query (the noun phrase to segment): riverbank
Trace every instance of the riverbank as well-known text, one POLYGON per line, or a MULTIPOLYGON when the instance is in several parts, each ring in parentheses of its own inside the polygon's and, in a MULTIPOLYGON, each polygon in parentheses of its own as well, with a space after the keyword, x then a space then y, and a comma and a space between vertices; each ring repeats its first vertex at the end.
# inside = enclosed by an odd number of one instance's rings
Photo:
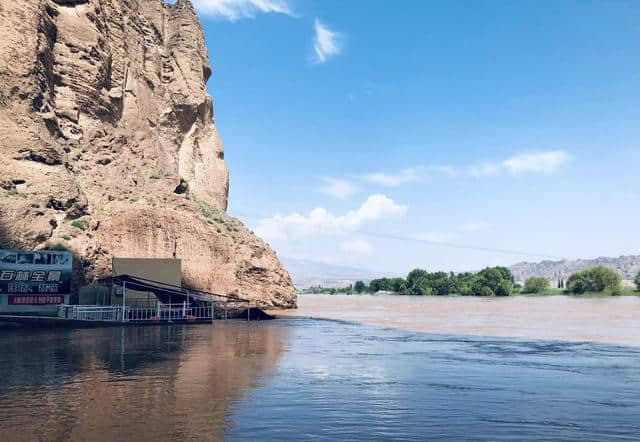
MULTIPOLYGON (((618 294, 613 294, 611 290, 607 290, 600 292, 587 292, 579 294, 568 292, 564 289, 554 288, 549 288, 537 293, 527 293, 519 289, 508 296, 525 296, 529 297, 542 296, 556 296, 563 295, 575 297, 601 297, 624 296, 640 296, 640 291, 634 287, 630 286, 622 286, 618 294)), ((403 296, 417 296, 410 294, 402 294, 389 292, 371 293, 366 292, 359 293, 355 292, 347 293, 335 291, 337 289, 323 289, 325 290, 312 292, 304 291, 299 292, 299 295, 347 295, 352 296, 371 295, 375 296, 380 294, 384 295, 403 296)), ((461 295, 456 292, 446 296, 474 296, 472 295, 461 295)), ((440 296, 438 295, 428 295, 431 296, 440 296)))
POLYGON ((269 313, 282 317, 303 317, 342 320, 412 331, 439 334, 465 335, 531 339, 561 340, 575 342, 594 342, 636 346, 640 346, 640 328, 637 324, 640 313, 640 296, 609 297, 567 296, 563 295, 547 296, 479 297, 443 296, 347 295, 303 295, 298 298, 298 310, 270 310, 269 313))

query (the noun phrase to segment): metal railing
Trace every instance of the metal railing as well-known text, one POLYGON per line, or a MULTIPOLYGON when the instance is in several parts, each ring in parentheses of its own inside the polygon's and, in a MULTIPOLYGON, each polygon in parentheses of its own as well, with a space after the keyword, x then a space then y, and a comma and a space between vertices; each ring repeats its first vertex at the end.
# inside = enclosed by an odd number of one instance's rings
POLYGON ((64 319, 90 321, 123 322, 135 322, 137 323, 146 322, 201 321, 212 321, 214 317, 214 309, 213 305, 205 306, 192 306, 186 303, 179 304, 160 304, 155 308, 146 308, 114 306, 62 305, 58 307, 58 317, 64 319))
POLYGON ((90 306, 68 305, 62 305, 58 307, 58 317, 64 319, 91 321, 102 321, 115 322, 122 321, 122 307, 118 306, 90 306))

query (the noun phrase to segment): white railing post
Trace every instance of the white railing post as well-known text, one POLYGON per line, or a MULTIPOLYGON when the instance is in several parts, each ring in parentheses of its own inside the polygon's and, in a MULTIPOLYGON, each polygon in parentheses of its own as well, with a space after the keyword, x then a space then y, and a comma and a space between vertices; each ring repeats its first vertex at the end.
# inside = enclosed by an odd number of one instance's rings
POLYGON ((122 311, 122 322, 125 322, 125 314, 124 316, 125 310, 126 292, 126 281, 124 281, 123 284, 123 292, 122 311))

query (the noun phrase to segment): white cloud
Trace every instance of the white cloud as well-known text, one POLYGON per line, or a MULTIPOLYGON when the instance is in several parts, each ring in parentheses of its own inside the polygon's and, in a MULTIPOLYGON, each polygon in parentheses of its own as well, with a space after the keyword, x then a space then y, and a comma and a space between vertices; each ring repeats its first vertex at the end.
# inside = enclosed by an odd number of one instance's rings
POLYGON ((260 13, 278 13, 288 15, 293 15, 292 9, 288 0, 193 0, 194 5, 201 14, 213 16, 231 21, 235 21, 246 18, 253 18, 260 13))
POLYGON ((383 172, 368 174, 362 177, 364 180, 371 183, 381 185, 387 187, 396 187, 413 182, 421 181, 421 173, 424 168, 420 166, 407 168, 397 173, 381 173, 383 172))
POLYGON ((539 153, 525 154, 516 155, 502 162, 502 164, 508 172, 515 175, 523 173, 547 173, 556 171, 569 160, 569 155, 564 151, 558 150, 539 153))
POLYGON ((314 54, 313 59, 314 63, 321 64, 325 63, 330 57, 340 54, 342 50, 340 40, 340 34, 332 30, 317 19, 315 19, 314 26, 315 33, 313 46, 314 54))
POLYGON ((364 223, 389 218, 402 217, 406 212, 408 207, 398 204, 383 194, 376 194, 370 196, 358 209, 350 211, 343 215, 337 216, 323 208, 315 208, 307 215, 295 213, 290 215, 278 215, 260 220, 255 231, 262 237, 271 240, 296 239, 319 235, 344 234, 355 231, 361 227, 364 223))
POLYGON ((486 162, 481 164, 476 165, 469 168, 469 174, 474 177, 482 177, 495 176, 500 174, 501 170, 500 165, 493 163, 486 162))
POLYGON ((475 177, 482 177, 497 176, 503 174, 505 171, 512 175, 517 175, 527 173, 550 173, 555 171, 568 162, 570 157, 565 151, 561 150, 536 153, 519 154, 511 157, 501 162, 486 162, 473 166, 468 169, 469 175, 475 177))
POLYGON ((435 243, 447 243, 455 240, 458 238, 458 234, 454 232, 424 232, 416 235, 416 239, 435 243))
POLYGON ((344 241, 341 245, 341 249, 343 252, 356 254, 361 255, 371 255, 373 252, 373 247, 368 241, 361 239, 351 239, 344 241))
POLYGON ((436 165, 434 166, 429 166, 429 170, 445 175, 449 177, 455 177, 459 175, 459 173, 458 169, 453 166, 447 165, 436 165))
POLYGON ((347 180, 329 177, 322 178, 324 185, 320 189, 321 192, 335 198, 342 199, 346 199, 355 194, 359 192, 359 188, 351 182, 347 180))
POLYGON ((461 177, 492 177, 507 174, 516 175, 526 173, 549 173, 557 170, 569 161, 570 157, 568 153, 561 150, 536 153, 522 154, 515 155, 502 161, 485 161, 471 166, 433 165, 410 167, 395 173, 385 172, 369 173, 360 178, 370 183, 390 187, 397 187, 409 183, 423 181, 426 172, 435 173, 452 178, 461 177))

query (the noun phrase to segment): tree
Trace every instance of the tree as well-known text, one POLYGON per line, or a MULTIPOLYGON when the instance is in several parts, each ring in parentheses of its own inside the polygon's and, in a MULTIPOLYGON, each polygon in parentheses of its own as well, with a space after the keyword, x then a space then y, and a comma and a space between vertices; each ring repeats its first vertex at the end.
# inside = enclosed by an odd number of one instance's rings
POLYGON ((381 278, 379 279, 375 279, 370 282, 370 291, 374 293, 381 291, 392 291, 391 281, 387 278, 381 278))
POLYGON ((639 271, 634 280, 634 282, 638 291, 640 291, 640 273, 639 271))
POLYGON ((515 279, 512 273, 508 268, 500 266, 494 267, 494 269, 499 272, 502 276, 503 279, 506 280, 511 281, 512 285, 515 281, 515 279))
POLYGON ((413 270, 408 274, 407 279, 407 285, 412 288, 419 279, 428 277, 429 273, 425 270, 421 269, 419 269, 418 268, 413 270))
POLYGON ((490 297, 495 296, 495 293, 488 286, 484 286, 480 285, 478 290, 473 294, 476 296, 481 296, 490 297))
POLYGON ((502 280, 497 288, 494 292, 496 296, 509 296, 512 294, 513 290, 513 284, 511 280, 505 280, 507 279, 503 280, 502 280))
POLYGON ((543 277, 538 277, 534 276, 526 279, 524 284, 523 293, 540 293, 544 291, 549 288, 550 284, 548 279, 543 277))
POLYGON ((589 282, 586 277, 581 271, 577 273, 573 274, 568 278, 567 283, 567 291, 577 294, 582 294, 586 292, 590 288, 589 282))
POLYGON ((449 276, 445 275, 446 276, 431 281, 431 287, 434 294, 441 296, 446 296, 454 293, 456 287, 454 282, 449 276))
POLYGON ((513 290, 513 275, 506 267, 493 267, 484 269, 477 274, 478 280, 474 286, 474 293, 483 292, 482 297, 487 295, 488 291, 480 289, 479 287, 485 286, 489 288, 493 294, 501 296, 507 296, 511 294, 513 290))
POLYGON ((578 294, 582 294, 588 291, 598 292, 602 292, 606 290, 617 290, 621 284, 621 278, 618 273, 611 269, 603 266, 599 266, 580 271, 571 275, 566 284, 568 291, 578 294))
POLYGON ((392 279, 391 280, 391 291, 392 291, 396 294, 403 295, 407 295, 411 294, 407 286, 406 281, 402 278, 394 278, 392 279))
POLYGON ((366 292, 366 286, 364 282, 362 281, 357 281, 354 286, 354 289, 356 293, 363 293, 365 290, 366 292))
POLYGON ((410 288, 412 294, 418 296, 428 296, 433 294, 429 279, 423 276, 415 280, 413 284, 410 288))

